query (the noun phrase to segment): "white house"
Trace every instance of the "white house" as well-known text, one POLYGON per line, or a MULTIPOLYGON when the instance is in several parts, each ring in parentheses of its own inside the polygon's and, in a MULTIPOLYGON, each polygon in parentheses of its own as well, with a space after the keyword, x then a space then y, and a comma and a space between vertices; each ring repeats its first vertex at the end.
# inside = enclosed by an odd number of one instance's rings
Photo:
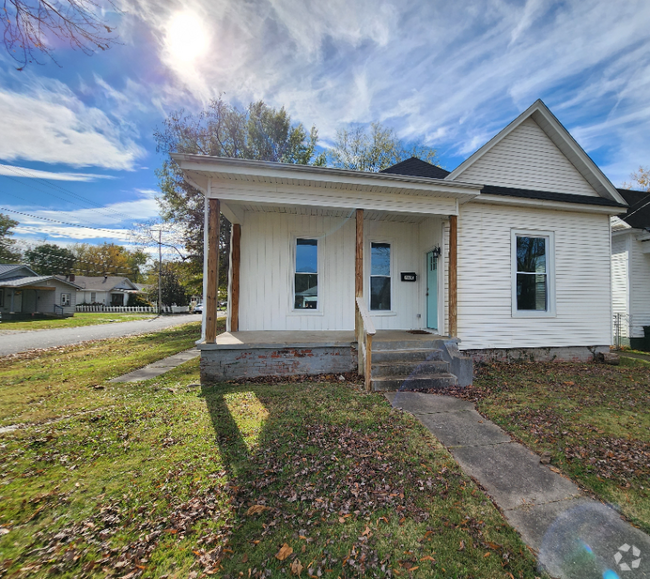
POLYGON ((113 276, 75 276, 73 281, 80 287, 77 299, 77 303, 81 304, 113 306, 124 306, 128 305, 128 298, 130 294, 141 292, 138 286, 125 277, 113 276))
POLYGON ((636 348, 645 348, 648 344, 644 337, 644 327, 650 327, 650 192, 618 189, 629 205, 628 212, 612 219, 612 288, 613 310, 615 318, 614 331, 616 340, 620 340, 621 345, 630 345, 636 348))
POLYGON ((433 387, 471 381, 471 359, 519 357, 588 359, 609 348, 611 338, 610 217, 625 209, 626 201, 550 111, 539 100, 451 173, 414 158, 377 173, 180 154, 174 155, 189 182, 206 196, 206 241, 204 334, 200 345, 202 378, 216 380, 255 375, 342 372, 357 366, 374 389, 433 387), (216 336, 216 290, 218 219, 220 210, 233 225, 227 332, 216 336))
POLYGON ((54 276, 41 276, 25 265, 9 264, 0 264, 0 313, 4 319, 35 314, 58 316, 72 316, 75 310, 77 285, 73 283, 54 276))

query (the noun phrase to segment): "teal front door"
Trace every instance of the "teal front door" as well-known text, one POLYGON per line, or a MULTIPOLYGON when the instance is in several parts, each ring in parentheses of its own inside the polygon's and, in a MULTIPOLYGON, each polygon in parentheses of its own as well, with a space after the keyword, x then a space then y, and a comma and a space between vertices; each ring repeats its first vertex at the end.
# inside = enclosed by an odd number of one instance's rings
POLYGON ((426 293, 427 305, 427 328, 432 329, 438 329, 438 260, 433 252, 428 252, 426 257, 427 261, 427 275, 426 279, 427 287, 426 293))

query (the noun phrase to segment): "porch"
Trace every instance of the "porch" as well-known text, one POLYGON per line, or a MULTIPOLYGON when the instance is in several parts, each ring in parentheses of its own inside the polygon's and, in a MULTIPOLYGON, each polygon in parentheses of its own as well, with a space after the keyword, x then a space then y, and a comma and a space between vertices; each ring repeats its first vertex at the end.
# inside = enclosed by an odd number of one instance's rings
POLYGON ((421 330, 379 330, 374 333, 371 346, 360 357, 355 331, 247 331, 225 332, 217 336, 215 343, 202 343, 197 345, 201 352, 201 380, 208 382, 216 382, 265 376, 286 376, 345 373, 355 371, 365 375, 368 388, 373 390, 424 389, 460 385, 471 382, 472 368, 471 360, 459 355, 456 339, 421 330))

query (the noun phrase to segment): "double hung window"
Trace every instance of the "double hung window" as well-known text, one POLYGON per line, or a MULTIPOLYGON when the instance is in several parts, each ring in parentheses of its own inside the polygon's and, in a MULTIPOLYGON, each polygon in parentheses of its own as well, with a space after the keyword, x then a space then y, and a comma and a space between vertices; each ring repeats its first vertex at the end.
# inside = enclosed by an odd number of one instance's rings
POLYGON ((391 311, 391 245, 387 243, 371 242, 370 277, 370 311, 391 311))
POLYGON ((513 315, 550 315, 554 314, 553 277, 552 234, 533 234, 513 232, 513 315))
POLYGON ((318 309, 318 241, 314 239, 297 238, 296 242, 295 253, 294 305, 294 309, 299 310, 314 310, 318 309))

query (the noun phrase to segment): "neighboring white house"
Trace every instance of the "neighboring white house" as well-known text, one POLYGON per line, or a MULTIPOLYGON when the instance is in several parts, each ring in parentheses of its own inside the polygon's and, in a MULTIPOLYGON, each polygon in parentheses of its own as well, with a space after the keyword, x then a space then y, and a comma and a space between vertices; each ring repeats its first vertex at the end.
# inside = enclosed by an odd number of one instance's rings
POLYGON ((25 265, 7 264, 0 264, 0 312, 3 317, 18 317, 28 314, 39 314, 63 316, 72 316, 75 310, 77 285, 73 283, 54 276, 41 276, 25 265))
POLYGON ((618 189, 629 205, 628 212, 612 219, 612 288, 613 310, 615 317, 615 338, 620 336, 622 345, 631 345, 638 348, 643 346, 644 326, 650 326, 650 192, 618 189))
POLYGON ((188 182, 206 195, 206 244, 204 337, 201 366, 203 379, 219 379, 262 373, 289 374, 341 371, 356 364, 356 344, 363 360, 372 347, 373 387, 384 387, 373 378, 388 370, 375 359, 374 349, 410 348, 411 331, 428 331, 430 336, 443 336, 450 352, 456 347, 473 359, 522 357, 586 359, 609 348, 611 339, 610 218, 627 207, 623 197, 541 101, 535 103, 451 173, 413 158, 379 173, 374 173, 183 154, 173 154, 188 182), (216 338, 215 296, 217 211, 221 211, 233 225, 227 332, 216 338), (343 353, 352 346, 352 356, 343 353))
POLYGON ((128 298, 130 294, 140 293, 140 288, 126 277, 110 276, 100 276, 96 277, 86 276, 75 276, 73 281, 81 288, 78 290, 77 303, 80 304, 114 306, 124 306, 128 305, 128 298))

